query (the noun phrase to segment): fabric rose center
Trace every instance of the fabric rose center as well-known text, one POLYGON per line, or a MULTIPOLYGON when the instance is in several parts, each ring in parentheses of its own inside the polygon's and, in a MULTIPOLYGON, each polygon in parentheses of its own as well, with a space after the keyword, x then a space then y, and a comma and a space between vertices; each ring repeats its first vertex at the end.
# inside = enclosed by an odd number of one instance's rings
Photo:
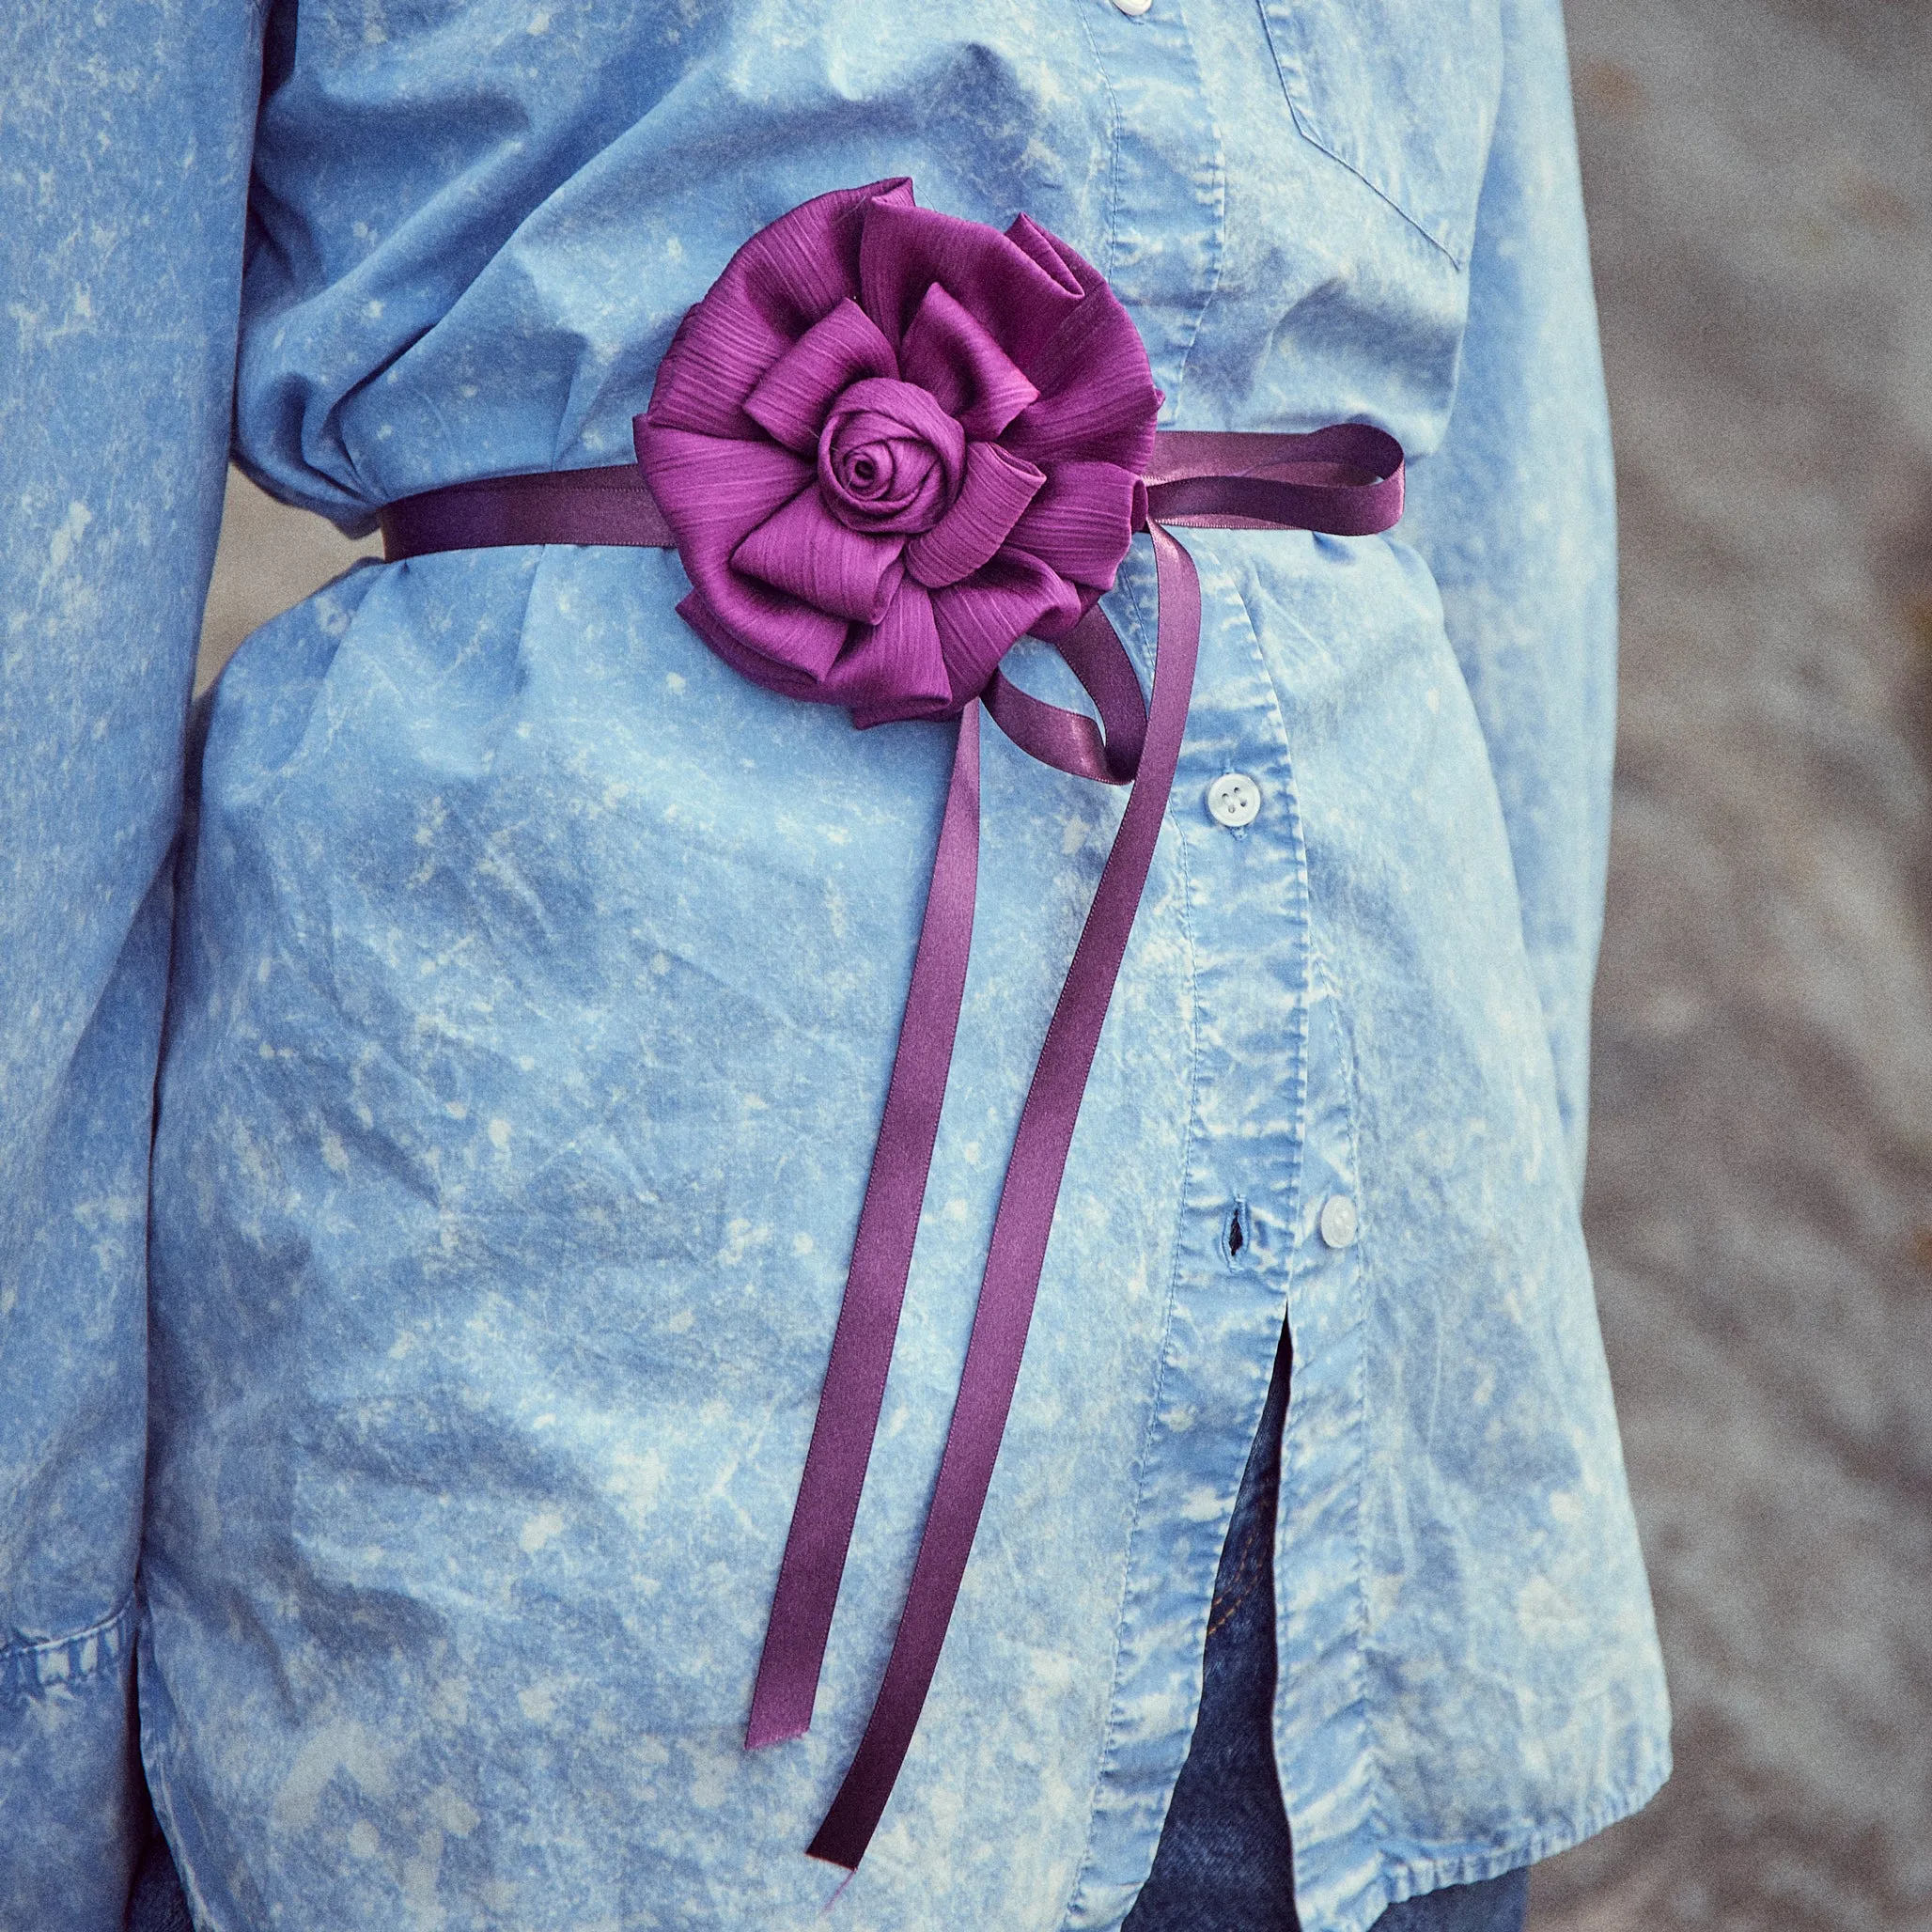
POLYGON ((922 387, 893 379, 869 377, 851 383, 831 406, 818 438, 818 469, 821 496, 832 514, 849 528, 873 535, 923 533, 938 523, 958 496, 964 475, 965 435, 958 422, 922 387))

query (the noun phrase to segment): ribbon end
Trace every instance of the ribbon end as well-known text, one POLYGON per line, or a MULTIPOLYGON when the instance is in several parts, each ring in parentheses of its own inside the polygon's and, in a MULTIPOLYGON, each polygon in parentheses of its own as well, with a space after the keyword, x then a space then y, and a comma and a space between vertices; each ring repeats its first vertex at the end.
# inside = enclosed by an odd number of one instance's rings
MULTIPOLYGON (((856 1870, 864 1850, 863 1845, 856 1849, 837 1843, 837 1833, 828 1837, 828 1828, 822 1827, 807 1849, 807 1856, 818 1862, 829 1864, 847 1873, 849 1878, 856 1870)), ((838 1892, 834 1892, 834 1900, 838 1896, 838 1892)), ((838 1890, 843 1891, 843 1882, 838 1890)))
POLYGON ((755 1751, 793 1740, 806 1735, 810 1728, 810 1712, 802 1717, 778 1715, 755 1709, 748 1723, 745 1737, 745 1750, 755 1751))

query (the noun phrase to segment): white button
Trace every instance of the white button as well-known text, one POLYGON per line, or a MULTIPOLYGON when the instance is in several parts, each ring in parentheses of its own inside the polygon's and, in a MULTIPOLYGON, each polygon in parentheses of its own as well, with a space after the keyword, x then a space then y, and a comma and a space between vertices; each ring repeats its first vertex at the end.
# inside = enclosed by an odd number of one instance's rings
POLYGON ((1260 808, 1261 791, 1257 782, 1244 773, 1229 772, 1216 779, 1207 790, 1208 812, 1221 824, 1231 829, 1242 828, 1254 821, 1260 808))
POLYGON ((1353 1243, 1357 1236, 1359 1225, 1357 1207, 1352 1198, 1343 1193, 1330 1196, 1321 1208, 1318 1223, 1320 1236, 1325 1244, 1332 1249, 1345 1249, 1353 1243))
POLYGON ((1119 12, 1130 17, 1137 17, 1148 12, 1153 0, 1113 0, 1113 4, 1119 12))

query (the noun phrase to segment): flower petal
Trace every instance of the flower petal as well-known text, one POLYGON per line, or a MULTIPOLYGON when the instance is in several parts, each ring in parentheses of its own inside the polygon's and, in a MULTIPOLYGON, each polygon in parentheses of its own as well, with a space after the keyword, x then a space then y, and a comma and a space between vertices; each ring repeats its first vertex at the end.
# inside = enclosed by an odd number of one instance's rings
POLYGON ((763 374, 743 406, 745 413, 781 444, 800 453, 815 453, 820 429, 833 402, 851 382, 865 377, 896 378, 899 373, 891 346, 867 316, 849 297, 845 299, 816 323, 763 374))
POLYGON ((860 286, 858 269, 864 225, 873 210, 912 206, 911 179, 900 178, 856 189, 836 191, 815 197, 769 224, 740 247, 706 297, 733 304, 747 304, 792 341, 860 286))
POLYGON ((747 240, 684 319, 660 364, 647 416, 663 427, 704 434, 750 438, 760 431, 740 407, 760 379, 811 326, 859 288, 858 256, 865 209, 911 203, 911 183, 902 179, 820 195, 781 216, 747 240))
POLYGON ((1030 372, 1040 389, 1040 399, 1020 414, 1001 438, 1005 447, 1047 468, 1068 458, 1106 460, 1143 475, 1152 456, 1155 420, 1163 397, 1152 382, 1144 350, 1124 311, 1114 317, 1096 305, 1074 319, 1030 372))
POLYGON ((816 485, 805 489, 744 538, 733 554, 733 568, 815 608, 859 623, 875 624, 882 617, 903 573, 899 559, 904 539, 896 536, 873 536, 849 528, 827 510, 816 485))
POLYGON ((1151 459, 1156 417, 1163 397, 1152 382, 1145 348, 1130 316, 1098 273, 1067 245, 1022 215, 1009 227, 1008 236, 1036 258, 1057 260, 1083 292, 1080 309, 1036 359, 1023 366, 1041 395, 1002 435, 1005 446, 1046 467, 1066 459, 1105 460, 1142 475, 1151 459))
POLYGON ((640 466, 653 495, 672 527, 687 563, 714 559, 723 567, 742 538, 812 481, 816 467, 810 460, 775 446, 760 434, 753 443, 696 434, 664 427, 647 418, 637 425, 636 444, 640 466))
POLYGON ((721 438, 763 440, 760 428, 744 414, 741 405, 767 368, 787 351, 787 338, 755 311, 743 306, 700 303, 687 312, 660 365, 645 421, 662 428, 721 438))
POLYGON ((986 327, 1005 353, 1022 371, 1081 302, 1081 289, 1072 275, 1058 276, 1004 235, 980 224, 903 203, 874 202, 865 208, 859 257, 861 303, 893 343, 900 342, 929 286, 938 281, 986 327))
POLYGON ((1080 600, 1073 588, 1040 561, 1007 548, 967 582, 932 594, 933 611, 955 705, 980 694, 1007 648, 1021 636, 1041 625, 1063 633, 1080 615, 1080 600))
POLYGON ((746 577, 726 571, 697 590, 718 623, 758 659, 801 672, 816 682, 828 672, 845 643, 849 630, 849 622, 746 577))
POLYGON ((815 487, 813 464, 762 438, 749 443, 700 435, 663 427, 646 419, 637 429, 640 467, 674 534, 687 572, 715 617, 749 647, 787 662, 828 668, 845 638, 846 621, 741 576, 732 568, 731 557, 744 538, 787 502, 815 487))
POLYGON ((899 351, 904 378, 928 390, 972 438, 995 439, 1019 412, 1036 399, 1038 392, 993 339, 987 330, 937 282, 927 289, 899 351))
MULTIPOLYGON (((1081 584, 1103 590, 1110 588, 1131 541, 1136 474, 1113 463, 1067 461, 1054 464, 1045 472, 1045 483, 1014 525, 1009 540, 1014 547, 1038 558, 1058 573, 1081 584)), ((917 558, 909 554, 909 567, 919 572, 917 558)))
POLYGON ((693 589, 676 606, 677 612, 716 655, 734 670, 760 687, 788 698, 803 701, 822 701, 820 678, 812 673, 800 670, 747 647, 717 617, 701 592, 693 589))
POLYGON ((852 709, 854 724, 861 727, 899 719, 938 715, 951 708, 951 690, 929 597, 922 586, 904 580, 879 623, 864 631, 856 631, 826 683, 826 694, 852 709))
POLYGON ((958 583, 987 564, 1006 540, 1017 521, 1048 479, 1039 469, 989 442, 974 442, 967 444, 965 479, 953 506, 933 528, 911 540, 905 561, 913 577, 930 588, 942 588, 958 583))

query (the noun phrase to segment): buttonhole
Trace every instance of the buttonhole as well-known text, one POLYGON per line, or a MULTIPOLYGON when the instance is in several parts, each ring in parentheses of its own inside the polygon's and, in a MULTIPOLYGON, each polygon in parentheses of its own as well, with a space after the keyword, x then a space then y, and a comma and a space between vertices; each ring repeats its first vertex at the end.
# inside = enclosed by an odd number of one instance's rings
POLYGON ((1237 1197, 1223 1232, 1223 1243, 1229 1265, 1239 1265, 1242 1256, 1252 1244, 1252 1232, 1247 1203, 1242 1197, 1237 1197))

